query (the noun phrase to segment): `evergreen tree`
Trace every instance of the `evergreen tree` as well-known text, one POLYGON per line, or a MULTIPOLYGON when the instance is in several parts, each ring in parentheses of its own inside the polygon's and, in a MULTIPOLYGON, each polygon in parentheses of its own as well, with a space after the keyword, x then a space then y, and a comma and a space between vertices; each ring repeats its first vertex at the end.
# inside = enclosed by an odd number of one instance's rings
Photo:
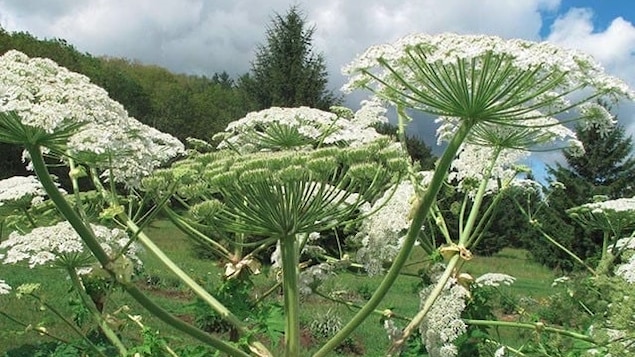
POLYGON ((252 65, 250 74, 241 78, 241 85, 255 105, 255 111, 275 106, 287 107, 306 106, 327 110, 330 106, 340 103, 340 99, 331 91, 326 88, 328 79, 326 70, 325 59, 321 53, 315 53, 312 44, 312 38, 316 27, 307 27, 306 20, 301 12, 296 6, 292 6, 284 16, 276 13, 273 19, 272 24, 266 31, 267 39, 265 44, 258 47, 255 60, 252 65))
MULTIPOLYGON (((565 211, 570 208, 590 202, 595 195, 604 195, 611 199, 635 196, 635 159, 631 156, 632 146, 632 137, 626 135, 623 127, 618 125, 603 135, 592 128, 576 127, 577 138, 583 143, 585 154, 577 158, 565 150, 564 154, 566 165, 557 164, 548 168, 550 180, 560 182, 564 185, 564 189, 553 189, 550 195, 549 205, 541 216, 545 230, 582 259, 591 260, 597 259, 601 251, 602 239, 600 232, 593 232, 586 230, 568 216, 565 211)), ((529 248, 535 259, 551 267, 559 267, 567 270, 574 267, 572 260, 556 247, 545 247, 544 241, 536 241, 529 248)))
MULTIPOLYGON (((421 170, 433 170, 437 157, 432 153, 432 149, 419 137, 406 134, 405 138, 407 151, 414 163, 418 163, 421 170)), ((396 139, 397 135, 398 127, 390 123, 381 123, 374 126, 378 133, 391 136, 396 139)))

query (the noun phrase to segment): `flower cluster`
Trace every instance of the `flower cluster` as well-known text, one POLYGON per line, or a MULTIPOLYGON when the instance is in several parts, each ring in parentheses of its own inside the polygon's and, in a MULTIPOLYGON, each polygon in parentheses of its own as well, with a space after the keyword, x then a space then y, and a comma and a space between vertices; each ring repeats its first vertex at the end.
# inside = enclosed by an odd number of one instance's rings
POLYGON ((486 286, 498 287, 502 284, 509 286, 517 280, 512 276, 506 274, 498 273, 487 273, 478 277, 475 281, 476 284, 481 287, 486 286))
POLYGON ((160 166, 172 158, 185 152, 183 144, 177 139, 168 134, 164 133, 130 118, 123 123, 112 122, 105 124, 89 124, 85 126, 68 140, 69 153, 80 161, 96 167, 105 169, 102 175, 110 178, 111 173, 115 181, 124 183, 130 187, 139 187, 142 178, 147 176, 160 166))
POLYGON ((601 137, 606 137, 608 134, 614 127, 617 122, 616 118, 603 106, 597 103, 586 103, 580 106, 580 112, 588 119, 581 122, 581 126, 583 130, 588 131, 592 129, 598 132, 601 137))
MULTIPOLYGON (((479 70, 483 68, 485 59, 504 59, 509 71, 507 74, 516 74, 516 71, 535 71, 539 74, 553 72, 563 76, 561 83, 568 88, 574 88, 579 85, 594 87, 606 92, 633 97, 633 94, 625 83, 604 73, 603 68, 590 56, 578 51, 562 48, 547 42, 537 43, 518 39, 506 40, 496 36, 476 35, 463 35, 447 33, 438 35, 412 34, 404 37, 391 44, 372 46, 348 65, 343 68, 342 73, 352 76, 342 89, 349 91, 361 86, 367 86, 369 81, 376 77, 376 88, 381 89, 381 81, 391 84, 394 73, 388 70, 378 71, 375 67, 381 62, 385 62, 394 67, 402 68, 408 66, 414 58, 428 65, 455 65, 457 61, 474 62, 475 69, 479 70), (414 57, 422 52, 426 56, 414 57)), ((545 94, 554 99, 557 94, 550 92, 545 94)), ((555 104, 553 100, 549 100, 551 105, 555 104)), ((479 83, 472 83, 475 87, 479 83)))
MULTIPOLYGON (((424 319, 420 326, 421 336, 430 357, 453 357, 458 355, 458 348, 453 342, 467 331, 467 326, 460 317, 466 306, 466 300, 469 296, 469 291, 456 280, 452 278, 447 283, 443 291, 439 296, 424 319)), ((434 286, 430 285, 420 293, 422 304, 426 301, 434 286)))
POLYGON ((512 149, 526 149, 571 138, 571 152, 577 155, 582 153, 580 144, 571 131, 562 125, 555 117, 562 113, 579 109, 579 113, 572 112, 569 116, 571 120, 580 119, 589 121, 589 125, 602 132, 612 125, 613 120, 601 109, 594 105, 584 103, 597 98, 612 100, 622 97, 635 98, 635 94, 623 81, 605 74, 602 67, 590 56, 573 50, 564 49, 546 42, 541 43, 519 40, 505 40, 496 36, 444 34, 435 35, 411 34, 392 43, 371 47, 342 70, 349 78, 343 89, 349 91, 358 88, 370 89, 380 98, 402 106, 438 116, 441 122, 438 134, 440 141, 449 140, 460 126, 471 128, 467 141, 474 144, 512 149))
POLYGON ((627 229, 635 224, 635 197, 606 200, 607 196, 597 196, 593 198, 597 201, 571 208, 566 211, 571 217, 585 227, 590 228, 613 232, 619 237, 622 230, 627 229))
POLYGON ((31 142, 34 137, 39 138, 38 144, 62 155, 67 154, 84 163, 100 169, 113 168, 114 179, 135 187, 139 183, 139 179, 163 162, 183 152, 183 145, 175 138, 147 126, 130 117, 121 104, 111 99, 105 90, 91 83, 88 77, 68 70, 45 58, 30 58, 19 51, 11 50, 0 56, 0 65, 3 69, 0 78, 0 124, 3 129, 0 141, 23 144, 31 142))
POLYGON ((462 146, 457 158, 452 163, 452 169, 447 178, 452 182, 456 182, 460 191, 473 195, 482 180, 487 180, 486 193, 498 192, 499 181, 507 185, 517 174, 517 164, 529 154, 525 151, 521 150, 508 149, 502 150, 497 153, 497 149, 493 147, 482 146, 465 143, 462 146))
POLYGON ((320 145, 338 145, 359 146, 373 141, 381 137, 371 125, 380 122, 387 122, 385 115, 386 110, 377 100, 363 101, 362 108, 354 114, 348 109, 342 111, 339 107, 333 108, 338 114, 307 107, 288 108, 274 107, 256 112, 250 112, 245 117, 231 123, 227 127, 224 132, 218 134, 213 138, 222 140, 218 146, 219 149, 230 148, 240 152, 273 151, 284 149, 295 149, 314 148, 320 145))
POLYGON ((370 212, 377 211, 364 220, 356 237, 362 246, 357 253, 357 261, 363 264, 369 275, 377 275, 383 271, 383 263, 391 261, 398 253, 404 233, 410 226, 409 216, 415 195, 414 185, 408 181, 402 181, 394 188, 388 189, 381 198, 374 203, 372 207, 364 209, 370 212))
POLYGON ((34 176, 15 176, 0 181, 0 206, 7 204, 17 204, 21 206, 28 207, 33 200, 41 199, 46 194, 39 180, 34 176))
MULTIPOLYGON (((81 255, 85 250, 84 245, 81 238, 67 221, 63 221, 52 226, 35 228, 30 233, 22 234, 13 231, 7 239, 0 244, 0 249, 8 249, 2 263, 9 264, 14 264, 21 261, 28 261, 29 267, 32 268, 38 265, 43 265, 58 262, 68 257, 81 255)), ((142 262, 137 255, 139 247, 133 243, 125 232, 119 229, 111 229, 103 226, 91 224, 90 226, 105 252, 114 258, 122 249, 126 248, 124 255, 136 264, 141 266, 142 262)), ((81 266, 74 266, 74 268, 87 268, 95 261, 81 261, 81 266)), ((90 271, 86 269, 81 270, 85 273, 90 271)))
POLYGON ((588 203, 580 206, 596 214, 606 213, 619 212, 635 211, 635 196, 630 198, 622 198, 616 199, 597 202, 588 203))

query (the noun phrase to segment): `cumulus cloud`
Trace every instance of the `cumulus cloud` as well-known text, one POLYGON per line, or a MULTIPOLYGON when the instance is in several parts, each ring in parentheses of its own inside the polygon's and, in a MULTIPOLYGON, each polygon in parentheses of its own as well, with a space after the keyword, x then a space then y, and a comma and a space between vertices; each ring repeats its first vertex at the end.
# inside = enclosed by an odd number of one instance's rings
MULTIPOLYGON (((626 81, 631 87, 635 87, 635 67, 631 64, 635 63, 635 26, 621 17, 614 18, 605 29, 599 30, 594 25, 594 14, 592 10, 587 8, 573 8, 556 19, 550 28, 550 33, 546 40, 568 48, 578 49, 591 55, 604 66, 607 72, 626 81)), ((611 111, 619 117, 620 122, 625 128, 628 135, 635 135, 635 105, 631 103, 620 103, 611 111)))
MULTIPOLYGON (((234 77, 248 72, 257 45, 265 40, 265 31, 275 12, 282 14, 294 3, 303 10, 308 22, 316 26, 314 45, 326 57, 331 87, 337 90, 345 81, 339 69, 372 44, 389 42, 412 32, 438 33, 445 32, 490 34, 506 38, 543 39, 568 47, 580 49, 593 55, 613 74, 622 78, 635 87, 635 57, 635 26, 623 18, 617 17, 604 29, 595 29, 592 9, 561 9, 561 0, 518 0, 510 1, 488 0, 368 0, 361 2, 338 0, 272 0, 266 1, 244 0, 225 1, 217 0, 46 0, 0 0, 0 24, 9 31, 27 31, 41 38, 63 38, 80 50, 93 54, 123 57, 166 67, 175 72, 205 75, 226 71, 234 77)), ((622 123, 627 126, 629 134, 635 133, 634 119, 635 105, 625 104, 616 109, 622 123)), ((434 125, 431 119, 412 123, 412 132, 421 134, 427 143, 433 144, 434 125)), ((355 107, 363 97, 358 94, 347 97, 347 105, 355 107)))

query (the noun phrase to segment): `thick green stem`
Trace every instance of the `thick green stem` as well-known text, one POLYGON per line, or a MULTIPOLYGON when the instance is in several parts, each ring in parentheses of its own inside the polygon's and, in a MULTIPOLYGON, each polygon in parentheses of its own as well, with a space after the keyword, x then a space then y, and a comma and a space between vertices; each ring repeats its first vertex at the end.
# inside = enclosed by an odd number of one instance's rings
MULTIPOLYGON (((398 355, 404 344, 415 330, 420 325, 438 297, 442 292, 450 277, 456 270, 460 269, 460 263, 461 255, 458 251, 450 260, 443 274, 430 294, 425 301, 423 306, 408 325, 403 330, 401 338, 393 342, 393 344, 390 349, 389 355, 398 355)), ((485 171, 475 196, 465 225, 461 225, 460 234, 458 245, 465 248, 469 239, 472 235, 486 191, 489 179, 501 149, 497 149, 492 156, 490 164, 485 171)), ((461 212, 461 224, 467 205, 465 200, 461 212)))
POLYGON ((546 326, 542 323, 524 323, 503 321, 487 320, 479 320, 465 319, 464 322, 469 325, 478 326, 496 326, 527 329, 535 330, 538 332, 544 332, 553 333, 561 335, 596 344, 597 342, 590 336, 567 330, 546 326))
POLYGON ((84 306, 89 310, 91 315, 108 340, 117 348, 121 356, 127 356, 128 352, 126 348, 113 330, 108 325, 102 315, 86 292, 82 283, 74 268, 66 268, 67 271, 70 277, 71 281, 81 300, 84 306))
POLYGON ((289 235, 281 237, 280 241, 283 275, 283 287, 285 314, 285 357, 295 357, 299 356, 300 333, 299 312, 299 291, 298 282, 299 270, 298 266, 299 262, 299 258, 298 245, 294 235, 289 235))
POLYGON ((321 348, 313 355, 316 357, 323 357, 333 350, 361 324, 366 318, 372 314, 398 277, 402 268, 408 259, 426 218, 444 181, 452 162, 460 147, 473 125, 471 121, 465 120, 461 125, 448 145, 438 164, 433 177, 428 188, 419 202, 414 215, 409 229, 402 246, 386 275, 373 295, 360 311, 332 338, 321 348))
MULTIPOLYGON (((107 271, 116 279, 118 278, 113 270, 109 256, 103 249, 92 232, 70 205, 59 191, 49 174, 42 156, 41 150, 39 146, 29 145, 26 148, 30 155, 34 170, 47 194, 54 203, 59 211, 67 220, 79 235, 88 248, 106 271, 107 271)), ((232 356, 249 356, 245 352, 175 317, 166 311, 150 299, 132 284, 124 282, 119 282, 130 295, 152 314, 166 323, 198 340, 232 356)))

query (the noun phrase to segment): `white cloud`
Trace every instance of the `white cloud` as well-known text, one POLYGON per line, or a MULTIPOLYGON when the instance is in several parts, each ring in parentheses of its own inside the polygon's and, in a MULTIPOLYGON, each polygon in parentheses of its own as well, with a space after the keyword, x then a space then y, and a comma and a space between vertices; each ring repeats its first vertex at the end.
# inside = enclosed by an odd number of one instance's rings
MULTIPOLYGON (((371 45, 392 41, 411 32, 438 33, 442 32, 479 33, 540 41, 545 19, 552 19, 561 9, 561 0, 368 0, 364 1, 326 0, 317 1, 303 0, 236 0, 232 1, 210 0, 0 0, 0 24, 9 31, 20 30, 45 38, 63 38, 80 50, 96 55, 119 56, 164 66, 175 72, 211 75, 216 72, 226 71, 235 76, 248 72, 257 45, 265 40, 265 29, 275 12, 284 14, 291 4, 298 4, 311 24, 317 25, 313 45, 325 55, 333 89, 338 88, 345 80, 339 69, 371 45)), ((635 87, 635 26, 622 18, 615 18, 607 28, 599 30, 593 26, 593 11, 586 9, 572 9, 556 18, 550 28, 547 40, 568 47, 576 48, 594 55, 610 73, 622 78, 635 87)), ((635 105, 621 105, 616 112, 631 134, 635 133, 635 105)), ((435 143, 431 136, 435 128, 430 121, 413 123, 413 129, 423 135, 427 143, 435 143)), ((349 97, 348 105, 356 106, 361 99, 360 95, 349 97)))
MULTIPOLYGON (((573 8, 563 15, 557 18, 554 22, 547 40, 564 47, 577 49, 592 55, 600 63, 604 66, 607 72, 626 81, 631 87, 635 87, 635 43, 635 26, 621 17, 615 18, 606 29, 598 32, 593 23, 593 10, 585 8, 573 8)), ((635 135, 635 105, 631 103, 622 103, 612 111, 618 115, 621 124, 625 126, 628 135, 635 135)))

